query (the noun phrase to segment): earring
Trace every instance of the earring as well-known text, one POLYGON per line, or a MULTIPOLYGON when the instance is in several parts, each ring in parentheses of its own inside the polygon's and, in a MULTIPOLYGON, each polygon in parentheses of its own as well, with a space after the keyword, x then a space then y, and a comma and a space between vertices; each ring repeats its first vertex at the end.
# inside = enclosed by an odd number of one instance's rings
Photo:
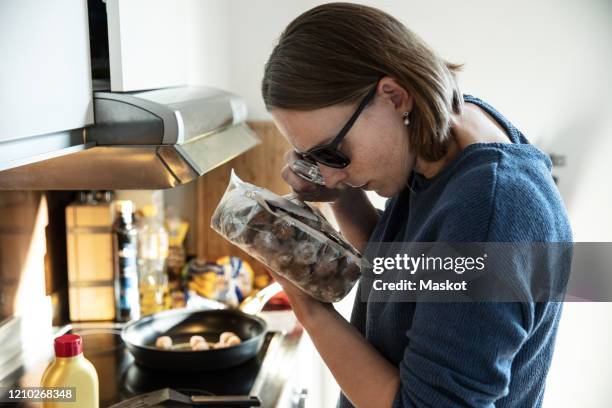
POLYGON ((409 116, 410 112, 407 112, 407 111, 403 113, 404 121, 403 119, 404 125, 408 126, 410 123, 409 116))

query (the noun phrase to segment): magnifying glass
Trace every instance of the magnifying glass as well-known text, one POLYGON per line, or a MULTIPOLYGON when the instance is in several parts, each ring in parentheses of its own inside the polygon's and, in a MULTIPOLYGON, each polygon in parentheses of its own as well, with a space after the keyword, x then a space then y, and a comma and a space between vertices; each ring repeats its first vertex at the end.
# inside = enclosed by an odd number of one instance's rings
POLYGON ((325 185, 324 180, 317 165, 303 159, 298 159, 292 163, 291 168, 298 176, 306 180, 314 183, 320 185, 325 185))

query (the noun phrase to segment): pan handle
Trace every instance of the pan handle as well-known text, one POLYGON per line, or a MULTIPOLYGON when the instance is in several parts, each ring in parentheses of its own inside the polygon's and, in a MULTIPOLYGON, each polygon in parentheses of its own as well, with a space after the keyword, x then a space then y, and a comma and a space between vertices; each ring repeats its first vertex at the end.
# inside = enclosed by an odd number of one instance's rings
POLYGON ((247 314, 254 315, 260 312, 268 301, 277 294, 283 290, 281 286, 278 282, 274 282, 258 292, 255 295, 247 297, 240 305, 240 310, 247 314))
POLYGON ((261 406, 261 400, 256 396, 246 396, 234 395, 214 396, 198 395, 196 396, 191 396, 191 400, 192 404, 202 407, 217 407, 221 406, 226 407, 245 407, 243 408, 257 407, 261 406))

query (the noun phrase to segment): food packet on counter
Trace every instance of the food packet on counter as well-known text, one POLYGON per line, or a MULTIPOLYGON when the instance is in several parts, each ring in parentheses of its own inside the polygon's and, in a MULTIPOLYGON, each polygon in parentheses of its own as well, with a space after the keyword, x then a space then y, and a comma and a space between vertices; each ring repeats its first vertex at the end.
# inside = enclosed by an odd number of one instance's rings
POLYGON ((265 189, 242 181, 232 169, 230 181, 226 191, 215 211, 211 220, 211 227, 225 238, 262 262, 272 270, 291 281, 311 296, 323 302, 336 302, 346 296, 360 276, 361 255, 332 227, 318 210, 298 200, 279 196, 265 189))
POLYGON ((232 256, 225 256, 220 258, 215 262, 209 262, 205 260, 195 258, 191 260, 187 266, 187 287, 189 297, 196 295, 231 304, 240 302, 250 295, 254 288, 254 273, 249 263, 238 257, 232 256), (233 293, 227 293, 230 288, 233 293))

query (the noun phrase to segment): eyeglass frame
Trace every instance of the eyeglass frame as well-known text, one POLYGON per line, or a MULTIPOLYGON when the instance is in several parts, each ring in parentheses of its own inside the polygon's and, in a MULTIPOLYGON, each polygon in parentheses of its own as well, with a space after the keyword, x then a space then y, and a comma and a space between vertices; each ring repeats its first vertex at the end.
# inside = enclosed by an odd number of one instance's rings
POLYGON ((331 142, 322 145, 316 146, 303 153, 296 150, 296 154, 303 159, 315 164, 320 163, 328 167, 337 168, 346 168, 351 162, 349 157, 339 149, 341 143, 348 133, 360 115, 367 106, 375 97, 379 81, 377 81, 375 86, 370 90, 362 100, 350 118, 331 142), (321 150, 331 150, 333 151, 342 158, 346 159, 346 162, 338 165, 332 165, 317 160, 312 157, 312 153, 321 150))

